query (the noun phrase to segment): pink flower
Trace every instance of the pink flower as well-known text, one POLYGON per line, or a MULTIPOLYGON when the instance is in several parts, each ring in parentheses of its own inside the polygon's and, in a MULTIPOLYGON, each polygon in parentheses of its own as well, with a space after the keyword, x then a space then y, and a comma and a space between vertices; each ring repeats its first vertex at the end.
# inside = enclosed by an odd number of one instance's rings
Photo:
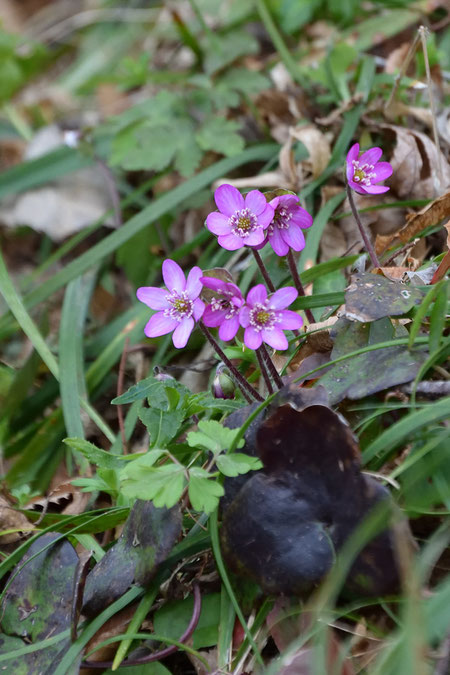
POLYGON ((363 194, 378 194, 386 192, 391 188, 386 186, 376 185, 375 184, 391 176, 393 172, 392 166, 387 162, 378 162, 382 154, 382 149, 378 147, 371 148, 363 153, 358 160, 359 144, 355 143, 350 149, 347 156, 347 180, 350 187, 357 192, 363 194))
POLYGON ((264 241, 265 235, 264 231, 269 225, 273 218, 273 208, 268 204, 264 195, 259 190, 252 190, 244 198, 238 190, 231 185, 223 184, 215 191, 214 198, 219 211, 214 212, 209 214, 206 220, 207 229, 218 236, 218 244, 228 250, 236 250, 245 246, 256 246, 264 241))
POLYGON ((260 284, 251 289, 247 296, 246 305, 240 310, 240 323, 245 328, 244 341, 247 347, 253 350, 259 348, 263 341, 275 349, 284 350, 288 348, 288 341, 282 330, 294 330, 300 328, 303 322, 301 317, 297 313, 284 309, 294 301, 298 294, 297 290, 292 287, 286 287, 277 291, 268 298, 266 289, 264 285, 260 284))
POLYGON ((224 341, 228 341, 234 338, 239 328, 239 312, 244 302, 241 292, 235 284, 227 282, 211 277, 201 277, 200 282, 206 287, 214 291, 217 297, 207 306, 203 315, 203 322, 208 327, 215 327, 219 326, 219 337, 224 341))
POLYGON ((267 238, 275 253, 279 256, 283 256, 287 254, 290 248, 296 251, 301 251, 305 245, 305 241, 302 229, 310 227, 313 222, 311 215, 304 209, 300 206, 298 198, 294 195, 286 194, 274 198, 269 203, 274 209, 274 216, 267 231, 267 238))
POLYGON ((144 331, 147 337, 157 337, 174 331, 172 339, 175 348, 182 348, 186 345, 195 323, 201 318, 204 311, 205 305, 199 298, 202 288, 201 278, 202 270, 198 267, 193 267, 186 278, 179 264, 167 258, 163 263, 162 268, 163 277, 167 290, 156 287, 142 287, 137 290, 137 298, 154 310, 161 310, 152 316, 146 325, 144 331))

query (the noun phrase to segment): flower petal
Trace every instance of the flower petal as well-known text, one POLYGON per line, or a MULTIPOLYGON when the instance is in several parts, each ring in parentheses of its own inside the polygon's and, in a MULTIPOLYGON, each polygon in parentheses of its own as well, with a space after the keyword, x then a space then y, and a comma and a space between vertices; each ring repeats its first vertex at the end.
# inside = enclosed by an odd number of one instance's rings
POLYGON ((274 211, 273 207, 267 204, 265 209, 258 216, 258 222, 261 227, 265 229, 269 226, 272 221, 274 217, 274 211))
POLYGON ((262 343, 262 339, 261 332, 256 331, 251 325, 245 329, 244 336, 244 342, 247 347, 252 350, 256 349, 260 347, 262 343))
POLYGON ((366 192, 361 183, 357 183, 347 177, 349 186, 356 192, 360 194, 366 194, 366 192))
POLYGON ((228 341, 234 338, 239 328, 239 320, 236 315, 229 319, 224 321, 219 328, 219 335, 220 339, 224 341, 228 341))
POLYGON ((389 162, 380 162, 373 168, 373 173, 375 174, 375 178, 372 179, 372 182, 379 182, 388 178, 393 174, 393 168, 389 162))
POLYGON ((245 239, 245 245, 250 246, 257 246, 262 248, 261 244, 265 241, 265 233, 262 228, 258 228, 249 234, 245 239))
POLYGON ((263 340, 273 348, 279 350, 286 350, 289 345, 286 337, 282 331, 277 329, 271 330, 263 330, 261 331, 263 340))
POLYGON ((261 214, 267 206, 267 201, 263 193, 258 190, 253 190, 248 192, 244 199, 245 208, 248 208, 253 214, 257 215, 261 214))
POLYGON ((174 319, 170 317, 166 317, 163 312, 158 312, 152 316, 144 328, 144 332, 146 336, 151 338, 160 336, 169 333, 173 330, 178 326, 178 322, 174 319))
POLYGON ((305 238, 301 228, 297 223, 291 223, 289 229, 281 231, 281 235, 283 239, 293 250, 297 251, 301 251, 305 246, 305 238))
POLYGON ((269 242, 273 249, 275 253, 279 256, 286 256, 289 250, 289 246, 283 237, 279 228, 275 227, 271 235, 269 235, 269 242))
POLYGON ((208 305, 205 310, 202 319, 204 323, 207 327, 216 327, 222 324, 225 319, 227 312, 225 309, 215 310, 212 309, 211 305, 208 305))
POLYGON ((245 305, 241 308, 239 315, 239 321, 242 327, 247 328, 250 324, 250 308, 245 305))
POLYGON ((223 236, 218 236, 218 241, 219 245, 228 250, 236 250, 242 248, 245 244, 244 240, 233 233, 230 233, 223 236))
POLYGON ((178 325, 173 334, 172 340, 175 347, 180 349, 185 347, 192 331, 194 327, 194 320, 190 317, 182 320, 178 325))
POLYGON ((155 310, 162 310, 170 307, 167 297, 168 294, 166 289, 155 287, 141 287, 137 289, 136 295, 138 300, 155 310))
POLYGON ((357 160, 358 158, 360 148, 359 143, 355 143, 350 149, 348 153, 346 159, 347 164, 351 164, 353 160, 357 160))
POLYGON ((164 282, 169 291, 174 291, 181 292, 185 290, 186 286, 186 281, 185 276, 181 268, 177 263, 170 259, 166 259, 163 263, 162 267, 162 271, 164 282))
POLYGON ((205 310, 205 303, 198 298, 194 300, 193 307, 193 314, 195 321, 198 321, 202 316, 205 310))
POLYGON ((263 284, 258 284, 252 288, 249 292, 247 296, 247 303, 251 306, 257 303, 264 303, 267 297, 267 290, 263 284))
POLYGON ((293 287, 285 287, 276 291, 270 298, 270 306, 276 309, 283 309, 287 307, 296 299, 298 295, 298 291, 293 287))
POLYGON ((376 185, 372 185, 370 186, 364 186, 364 193, 369 194, 381 194, 387 192, 390 188, 387 186, 376 185))
POLYGON ((362 154, 359 160, 360 167, 364 164, 375 165, 381 157, 383 153, 382 149, 378 147, 374 147, 369 149, 362 154))
POLYGON ((186 291, 188 296, 191 300, 195 300, 200 294, 202 290, 202 285, 201 278, 203 274, 202 270, 198 266, 194 266, 190 271, 187 278, 186 287, 186 291))
POLYGON ((231 216, 238 210, 242 209, 244 206, 244 199, 239 191, 234 187, 228 184, 223 184, 215 191, 214 198, 219 211, 227 216, 231 216))
POLYGON ((202 276, 201 279, 202 285, 206 287, 216 291, 219 290, 223 290, 226 284, 224 281, 213 277, 208 277, 202 276))
POLYGON ((288 310, 281 310, 278 315, 282 321, 278 326, 284 330, 288 329, 293 330, 299 329, 303 325, 303 321, 302 317, 295 312, 288 310))
POLYGON ((311 215, 307 211, 301 207, 297 207, 296 209, 291 211, 292 217, 291 215, 290 225, 294 224, 298 224, 301 228, 305 229, 311 227, 313 223, 313 219, 311 215))
POLYGON ((214 234, 219 235, 224 235, 230 232, 230 228, 229 217, 219 212, 212 212, 207 216, 206 221, 206 225, 207 229, 214 234))

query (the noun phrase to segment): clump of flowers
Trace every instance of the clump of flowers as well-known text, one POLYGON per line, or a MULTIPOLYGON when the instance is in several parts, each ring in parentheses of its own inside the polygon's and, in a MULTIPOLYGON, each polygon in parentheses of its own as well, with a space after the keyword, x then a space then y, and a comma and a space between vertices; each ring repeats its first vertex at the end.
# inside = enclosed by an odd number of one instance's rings
POLYGON ((203 301, 199 298, 202 288, 201 278, 203 273, 199 267, 193 267, 186 278, 180 266, 172 260, 167 259, 163 262, 162 271, 163 277, 167 290, 156 287, 142 287, 137 290, 137 298, 151 308, 158 311, 150 319, 146 325, 144 331, 147 337, 156 337, 167 334, 173 331, 173 343, 176 348, 181 348, 185 347, 196 322, 202 317, 205 307, 203 301))
POLYGON ((218 236, 218 243, 227 250, 236 250, 245 246, 257 246, 265 240, 265 231, 273 219, 274 211, 273 207, 267 203, 265 196, 259 190, 252 190, 244 198, 238 190, 230 185, 224 184, 215 191, 214 198, 219 211, 214 212, 209 214, 206 220, 207 229, 218 236))
POLYGON ((350 187, 357 192, 361 194, 379 194, 387 192, 390 188, 386 186, 376 184, 390 177, 393 172, 392 165, 388 162, 379 162, 382 155, 382 149, 378 147, 371 148, 366 151, 359 158, 360 147, 357 142, 350 149, 347 155, 346 162, 347 180, 350 187))

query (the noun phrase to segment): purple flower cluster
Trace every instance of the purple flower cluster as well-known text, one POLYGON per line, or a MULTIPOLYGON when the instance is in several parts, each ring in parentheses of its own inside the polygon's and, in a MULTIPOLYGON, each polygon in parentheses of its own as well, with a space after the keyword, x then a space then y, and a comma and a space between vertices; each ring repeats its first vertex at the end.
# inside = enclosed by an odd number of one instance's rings
POLYGON ((266 288, 261 283, 250 290, 245 301, 236 284, 211 277, 204 277, 199 267, 192 268, 186 280, 184 273, 176 262, 168 259, 163 262, 163 278, 167 289, 156 287, 140 287, 137 292, 138 299, 156 311, 146 325, 144 331, 147 337, 157 337, 173 331, 173 343, 175 347, 182 348, 186 345, 195 323, 202 319, 206 327, 219 327, 219 337, 224 341, 233 340, 241 325, 244 329, 244 342, 249 349, 258 349, 264 341, 274 349, 285 350, 289 346, 283 331, 299 329, 304 321, 297 313, 286 309, 298 295, 297 289, 290 287, 282 288, 268 297, 266 288), (203 286, 213 291, 214 297, 207 307, 199 297, 203 286))
POLYGON ((231 185, 223 184, 215 192, 214 197, 218 210, 209 214, 206 220, 206 226, 210 231, 218 236, 218 242, 224 249, 233 250, 248 246, 260 249, 268 242, 276 254, 280 256, 286 255, 291 247, 294 251, 301 251, 305 245, 302 229, 310 227, 312 223, 312 218, 308 212, 300 206, 298 198, 294 195, 288 194, 277 196, 268 203, 264 194, 257 190, 250 191, 244 198, 238 190, 231 185))

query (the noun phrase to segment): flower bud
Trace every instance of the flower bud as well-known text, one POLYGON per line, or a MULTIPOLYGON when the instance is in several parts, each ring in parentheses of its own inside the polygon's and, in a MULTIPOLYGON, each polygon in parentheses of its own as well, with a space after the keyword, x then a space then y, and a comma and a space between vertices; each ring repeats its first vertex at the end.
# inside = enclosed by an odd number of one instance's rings
POLYGON ((156 366, 155 366, 153 370, 153 372, 155 379, 161 382, 174 379, 172 376, 163 371, 160 367, 156 366))
POLYGON ((217 368, 215 376, 212 385, 212 393, 215 398, 228 399, 233 399, 235 395, 235 385, 231 377, 228 369, 227 369, 222 362, 217 368))

